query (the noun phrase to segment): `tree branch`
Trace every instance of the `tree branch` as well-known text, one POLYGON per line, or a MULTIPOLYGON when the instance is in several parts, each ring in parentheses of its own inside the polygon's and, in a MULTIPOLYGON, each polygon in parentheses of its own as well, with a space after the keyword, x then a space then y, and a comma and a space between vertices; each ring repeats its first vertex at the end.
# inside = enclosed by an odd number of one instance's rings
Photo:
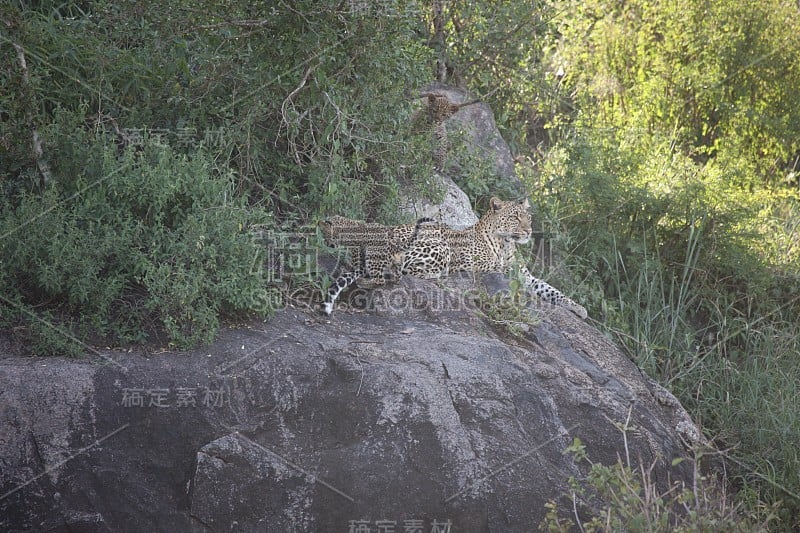
MULTIPOLYGON (((37 130, 32 110, 33 106, 29 103, 26 113, 26 120, 31 130, 31 143, 34 160, 41 176, 40 183, 40 187, 43 191, 48 182, 52 181, 52 173, 48 164, 45 160, 41 139, 37 130)), ((24 48, 20 45, 16 43, 11 43, 17 52, 18 59, 22 72, 23 90, 28 93, 29 102, 33 101, 33 96, 30 81, 30 77, 27 65, 24 48)))

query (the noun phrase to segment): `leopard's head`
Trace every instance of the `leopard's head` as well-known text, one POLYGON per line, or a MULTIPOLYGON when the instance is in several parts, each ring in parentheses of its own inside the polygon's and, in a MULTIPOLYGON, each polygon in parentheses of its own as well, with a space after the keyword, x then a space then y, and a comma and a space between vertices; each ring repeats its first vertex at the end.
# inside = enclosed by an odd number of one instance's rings
POLYGON ((520 203, 513 201, 504 201, 494 196, 490 201, 490 210, 481 220, 489 233, 500 238, 505 241, 520 244, 529 243, 532 233, 531 217, 529 213, 529 203, 527 199, 520 203))

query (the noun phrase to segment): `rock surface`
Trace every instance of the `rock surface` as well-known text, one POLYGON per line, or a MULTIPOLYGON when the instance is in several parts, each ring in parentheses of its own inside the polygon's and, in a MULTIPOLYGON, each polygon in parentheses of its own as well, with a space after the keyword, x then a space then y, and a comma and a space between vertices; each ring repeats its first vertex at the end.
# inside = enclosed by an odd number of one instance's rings
MULTIPOLYGON (((542 520, 546 502, 568 492, 569 476, 582 477, 586 471, 562 451, 577 436, 584 442, 591 460, 612 464, 623 451, 623 436, 618 427, 630 414, 629 452, 647 465, 658 461, 654 474, 661 483, 691 476, 685 463, 671 468, 672 459, 686 454, 682 438, 697 431, 680 405, 649 379, 594 327, 559 308, 536 308, 542 322, 516 337, 475 309, 472 281, 463 277, 444 287, 406 277, 398 286, 361 295, 366 311, 336 311, 330 320, 294 308, 285 309, 266 322, 223 332, 213 346, 191 352, 151 354, 105 350, 82 361, 53 358, 4 357, 0 362, 0 531, 349 531, 365 523, 374 532, 382 522, 398 531, 419 524, 426 533, 438 525, 457 531, 533 531, 542 520)), ((484 279, 489 288, 504 284, 490 275, 484 279)))

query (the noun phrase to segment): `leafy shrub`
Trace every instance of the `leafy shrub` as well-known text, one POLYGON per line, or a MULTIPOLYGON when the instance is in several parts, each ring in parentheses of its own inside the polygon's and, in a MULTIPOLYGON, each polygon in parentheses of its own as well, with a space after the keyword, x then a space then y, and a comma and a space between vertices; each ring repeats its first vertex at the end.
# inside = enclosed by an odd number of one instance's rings
MULTIPOLYGON (((567 450, 579 463, 588 463, 589 469, 584 484, 574 477, 570 479, 571 493, 565 497, 574 515, 568 519, 560 513, 557 502, 552 500, 546 504, 547 513, 539 529, 554 532, 573 532, 578 524, 580 531, 591 532, 625 531, 654 533, 661 532, 715 532, 719 531, 744 532, 764 529, 775 516, 772 512, 761 524, 752 517, 740 514, 742 510, 731 505, 726 494, 719 491, 720 485, 715 479, 702 476, 697 466, 699 459, 693 459, 693 479, 690 485, 682 482, 675 482, 665 489, 660 490, 652 474, 656 465, 634 467, 625 449, 626 459, 620 457, 614 465, 593 464, 588 458, 583 444, 577 437, 567 450), (590 516, 587 521, 582 522, 579 513, 590 516), (602 504, 596 504, 598 497, 602 504)), ((672 466, 679 464, 682 460, 675 460, 672 466)))
POLYGON ((413 89, 428 81, 429 47, 417 36, 423 25, 412 6, 387 13, 339 2, 296 2, 292 7, 208 2, 200 12, 193 4, 140 5, 102 1, 2 5, 0 17, 8 32, 0 39, 3 91, 0 95, 0 174, 4 175, 0 215, 2 259, 0 281, 7 297, 2 316, 41 353, 63 352, 63 339, 107 337, 121 341, 164 340, 181 347, 211 340, 222 316, 246 313, 267 314, 276 302, 264 286, 261 249, 247 230, 254 225, 300 225, 329 213, 392 220, 400 183, 422 181, 430 168, 429 157, 405 126, 414 105, 413 89), (34 128, 43 140, 44 153, 37 156, 29 148, 34 128), (53 179, 45 184, 36 165, 49 162, 53 179))
MULTIPOLYGON (((74 336, 93 334, 123 341, 141 341, 163 329, 169 342, 181 348, 211 341, 219 328, 219 314, 255 313, 264 316, 272 309, 258 261, 264 254, 247 230, 252 224, 268 224, 270 216, 234 195, 234 179, 230 171, 214 168, 213 163, 199 152, 191 156, 181 155, 151 139, 137 149, 128 149, 118 158, 116 147, 98 140, 87 149, 87 171, 47 190, 44 195, 23 194, 15 206, 7 202, 0 217, 4 293, 13 304, 4 308, 4 319, 40 329, 41 322, 72 331, 74 336), (52 321, 24 312, 32 304, 51 311, 52 321)), ((60 351, 61 345, 39 346, 41 353, 60 351)))

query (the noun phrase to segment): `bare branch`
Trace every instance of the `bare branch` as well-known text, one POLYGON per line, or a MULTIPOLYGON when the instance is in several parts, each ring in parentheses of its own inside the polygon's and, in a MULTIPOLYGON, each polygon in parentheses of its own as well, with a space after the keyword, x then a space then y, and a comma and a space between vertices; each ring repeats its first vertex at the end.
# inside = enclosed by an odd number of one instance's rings
MULTIPOLYGON (((31 143, 34 159, 41 176, 40 183, 40 188, 44 189, 48 182, 52 181, 52 173, 48 164, 45 160, 41 139, 37 130, 32 111, 33 106, 29 104, 26 113, 26 120, 31 130, 31 143)), ((23 88, 26 92, 31 93, 30 78, 24 48, 20 45, 16 43, 11 43, 17 52, 18 59, 22 72, 23 88)), ((33 95, 29 93, 29 99, 32 99, 33 95)))

